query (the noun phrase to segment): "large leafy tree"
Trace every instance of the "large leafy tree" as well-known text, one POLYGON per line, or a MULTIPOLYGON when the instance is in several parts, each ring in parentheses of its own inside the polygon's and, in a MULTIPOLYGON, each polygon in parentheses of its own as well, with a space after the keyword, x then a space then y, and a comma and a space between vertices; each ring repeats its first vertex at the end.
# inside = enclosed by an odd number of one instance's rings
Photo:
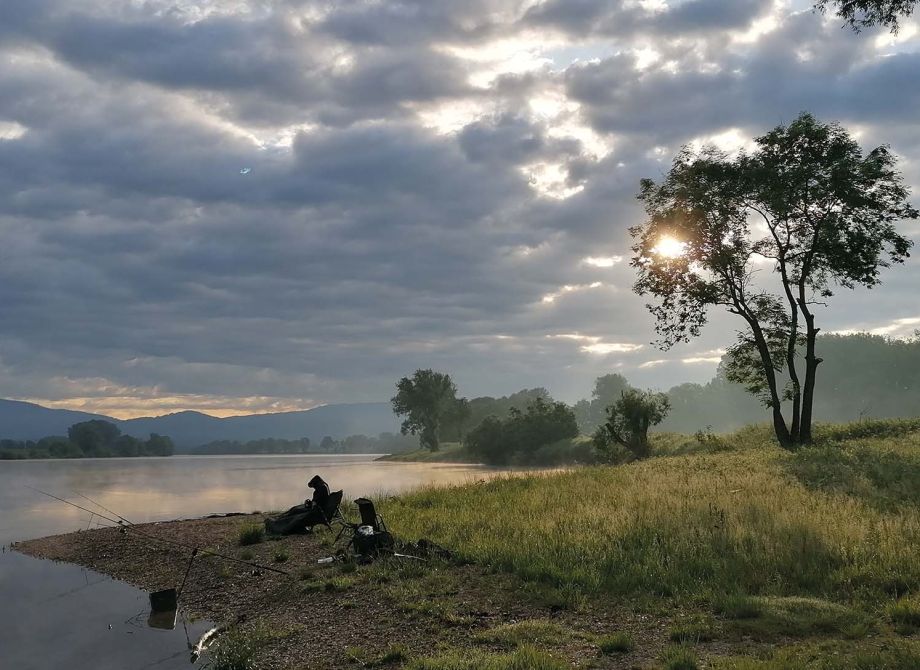
POLYGON ((889 28, 895 32, 898 28, 900 19, 910 16, 916 7, 918 0, 819 0, 815 6, 822 11, 826 11, 830 5, 838 17, 842 18, 849 26, 857 32, 863 28, 879 25, 889 28))
POLYGON ((419 369, 410 377, 404 377, 397 382, 397 393, 391 400, 394 413, 405 417, 400 430, 404 434, 420 435, 420 445, 436 452, 440 445, 440 435, 443 423, 465 413, 463 408, 459 408, 455 385, 448 374, 436 372, 430 369, 419 369))
POLYGON ((634 290, 658 299, 648 307, 656 317, 661 346, 665 348, 698 336, 711 307, 722 307, 745 323, 731 352, 727 375, 761 397, 772 411, 774 428, 780 444, 788 449, 811 441, 812 410, 820 359, 816 353, 816 305, 825 304, 837 288, 872 287, 880 283, 880 269, 906 260, 911 242, 897 231, 896 223, 919 215, 908 201, 909 193, 895 167, 896 159, 884 145, 864 154, 852 137, 837 123, 823 123, 806 113, 756 139, 756 150, 732 157, 711 147, 698 152, 682 149, 662 182, 643 180, 640 194, 649 218, 631 231, 634 240, 632 265, 639 271, 634 290), (783 401, 792 404, 788 422, 783 412, 783 401))

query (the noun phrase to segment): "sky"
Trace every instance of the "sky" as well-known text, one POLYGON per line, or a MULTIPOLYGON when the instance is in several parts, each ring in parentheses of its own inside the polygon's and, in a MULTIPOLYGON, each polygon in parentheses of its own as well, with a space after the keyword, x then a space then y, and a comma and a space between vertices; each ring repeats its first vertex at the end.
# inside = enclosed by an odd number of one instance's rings
MULTIPOLYGON (((854 33, 804 3, 785 0, 134 0, 4 0, 0 13, 0 396, 127 418, 191 409, 222 415, 302 409, 325 403, 388 400, 398 378, 426 366, 452 374, 462 396, 502 395, 536 385, 569 402, 589 396, 595 377, 616 371, 651 389, 710 379, 739 324, 717 312, 699 339, 664 352, 654 346, 653 320, 632 288, 629 227, 643 221, 636 194, 641 177, 661 178, 680 146, 713 143, 731 152, 804 110, 847 127, 866 149, 889 143, 920 204, 920 23, 907 20, 895 36, 883 29, 854 33)), ((818 316, 825 331, 868 331, 902 337, 920 326, 920 262, 886 271, 882 287, 838 294, 818 316)), ((913 221, 901 231, 920 241, 920 226, 913 221)))

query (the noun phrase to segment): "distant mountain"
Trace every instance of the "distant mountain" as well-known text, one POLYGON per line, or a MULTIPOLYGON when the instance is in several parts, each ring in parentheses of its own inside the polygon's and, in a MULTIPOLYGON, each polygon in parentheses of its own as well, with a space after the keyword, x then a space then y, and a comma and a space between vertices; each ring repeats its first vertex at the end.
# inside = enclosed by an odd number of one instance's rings
POLYGON ((48 408, 32 403, 0 399, 0 439, 33 440, 52 435, 66 435, 67 428, 75 423, 97 419, 102 419, 115 422, 117 421, 106 416, 76 411, 48 408))
POLYGON ((105 416, 67 410, 49 409, 36 404, 0 399, 0 438, 23 440, 36 439, 50 435, 65 435, 68 427, 74 423, 95 419, 103 419, 116 424, 124 433, 146 439, 151 432, 169 436, 180 449, 192 447, 216 440, 231 440, 246 441, 264 438, 295 439, 305 437, 318 444, 326 434, 336 439, 357 434, 375 436, 382 432, 398 432, 399 424, 388 403, 363 403, 326 405, 303 411, 219 418, 192 411, 175 413, 162 416, 120 420, 105 416))

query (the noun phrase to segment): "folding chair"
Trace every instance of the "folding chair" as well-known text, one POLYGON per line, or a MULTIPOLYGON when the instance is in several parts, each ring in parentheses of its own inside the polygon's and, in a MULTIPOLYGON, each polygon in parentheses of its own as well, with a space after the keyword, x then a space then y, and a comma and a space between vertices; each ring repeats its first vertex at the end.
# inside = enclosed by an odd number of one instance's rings
POLYGON ((319 509, 321 520, 318 521, 317 525, 324 525, 332 532, 332 523, 339 523, 346 524, 347 522, 342 513, 340 508, 343 497, 343 490, 330 493, 325 505, 319 509))

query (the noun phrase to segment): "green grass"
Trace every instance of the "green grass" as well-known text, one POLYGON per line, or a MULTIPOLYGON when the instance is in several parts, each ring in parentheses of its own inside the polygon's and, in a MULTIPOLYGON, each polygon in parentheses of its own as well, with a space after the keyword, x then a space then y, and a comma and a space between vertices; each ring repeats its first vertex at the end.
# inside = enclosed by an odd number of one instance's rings
POLYGON ((792 597, 764 597, 755 600, 759 609, 758 616, 743 618, 730 622, 728 629, 741 636, 746 636, 759 641, 768 641, 780 638, 802 638, 812 636, 832 635, 845 638, 863 637, 869 632, 870 619, 867 615, 852 608, 839 604, 816 598, 792 597))
POLYGON ((251 523, 241 525, 238 531, 238 544, 241 546, 247 546, 257 544, 263 542, 265 535, 264 525, 251 523))
POLYGON ((461 443, 442 443, 439 450, 435 452, 425 449, 420 449, 412 451, 388 455, 377 459, 382 461, 405 462, 477 462, 476 458, 468 453, 461 443))
POLYGON ((282 548, 275 552, 273 558, 274 562, 279 563, 283 563, 288 561, 290 557, 289 553, 286 549, 282 548))
POLYGON ((522 647, 508 654, 476 651, 453 651, 412 661, 405 666, 407 670, 568 670, 571 665, 546 652, 530 647, 522 647))
POLYGON ((890 620, 897 628, 899 632, 906 634, 910 634, 916 631, 920 626, 920 597, 914 596, 908 596, 900 599, 886 607, 886 612, 890 620))
MULTIPOLYGON (((656 452, 671 455, 617 467, 591 467, 550 475, 502 478, 482 484, 424 490, 381 502, 382 514, 406 538, 426 537, 457 551, 461 557, 521 576, 527 582, 560 593, 670 599, 686 602, 715 601, 727 585, 751 596, 814 598, 880 608, 897 595, 920 588, 920 507, 913 504, 913 469, 899 474, 897 465, 917 460, 920 433, 885 423, 886 439, 861 437, 835 447, 819 447, 790 454, 776 447, 766 429, 757 426, 720 439, 717 449, 706 439, 690 438, 700 449, 685 454, 674 436, 656 437, 656 452), (840 454, 866 464, 865 454, 877 454, 882 463, 894 463, 866 476, 879 493, 867 495, 854 488, 816 479, 826 461, 830 471, 840 454), (879 494, 891 502, 878 504, 879 494)), ((846 432, 838 426, 825 432, 836 435, 846 432)))
POLYGON ((624 654, 630 652, 634 648, 635 644, 631 636, 627 633, 619 632, 598 639, 598 647, 600 652, 605 655, 624 654))
POLYGON ((552 647, 562 645, 577 635, 568 629, 552 622, 543 620, 530 620, 499 626, 476 634, 474 638, 477 642, 509 647, 519 647, 525 645, 530 645, 540 647, 552 647))
POLYGON ((828 641, 780 647, 767 657, 758 659, 742 657, 714 658, 709 665, 716 670, 916 670, 920 665, 920 642, 895 640, 880 642, 848 642, 828 641))
POLYGON ((238 628, 233 628, 220 636, 210 653, 210 662, 208 667, 214 670, 254 670, 259 652, 272 636, 262 628, 258 627, 250 630, 245 630, 238 628))
POLYGON ((703 617, 695 616, 688 620, 682 621, 672 626, 669 632, 669 639, 674 642, 683 643, 694 643, 712 641, 716 636, 712 621, 703 617))
POLYGON ((729 619, 755 619, 759 617, 763 614, 764 609, 761 603, 755 598, 740 594, 722 594, 713 598, 713 609, 715 613, 729 619))
POLYGON ((690 648, 683 646, 673 646, 666 649, 661 656, 661 663, 663 670, 698 670, 699 666, 698 660, 696 655, 690 648))

